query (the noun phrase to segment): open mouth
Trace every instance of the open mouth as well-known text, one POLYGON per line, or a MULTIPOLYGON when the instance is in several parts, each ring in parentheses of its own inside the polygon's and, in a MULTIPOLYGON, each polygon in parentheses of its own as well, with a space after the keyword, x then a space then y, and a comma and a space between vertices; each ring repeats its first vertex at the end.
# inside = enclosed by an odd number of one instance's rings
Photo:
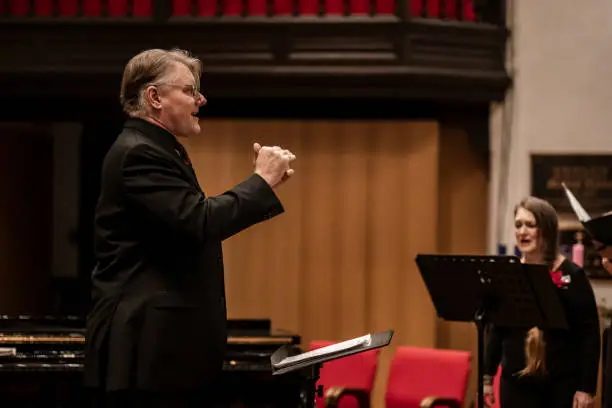
POLYGON ((530 239, 520 239, 519 242, 521 246, 525 246, 531 244, 532 242, 532 240, 530 239))

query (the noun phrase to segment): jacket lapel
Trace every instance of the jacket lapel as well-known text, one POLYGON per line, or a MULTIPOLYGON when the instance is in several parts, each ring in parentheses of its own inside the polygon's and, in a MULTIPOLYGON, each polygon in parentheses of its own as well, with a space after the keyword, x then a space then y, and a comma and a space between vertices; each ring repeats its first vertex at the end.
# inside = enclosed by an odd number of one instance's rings
POLYGON ((150 139, 164 151, 168 153, 183 171, 194 187, 196 187, 205 196, 198 182, 197 177, 188 157, 186 150, 180 142, 170 133, 164 129, 141 118, 131 118, 126 121, 125 127, 136 130, 150 139))
MULTIPOLYGON (((186 161, 181 154, 180 150, 178 147, 174 149, 174 159, 185 173, 191 181, 194 186, 203 194, 204 194, 198 182, 197 177, 191 163, 186 161)), ((185 154, 186 156, 186 151, 185 154)))

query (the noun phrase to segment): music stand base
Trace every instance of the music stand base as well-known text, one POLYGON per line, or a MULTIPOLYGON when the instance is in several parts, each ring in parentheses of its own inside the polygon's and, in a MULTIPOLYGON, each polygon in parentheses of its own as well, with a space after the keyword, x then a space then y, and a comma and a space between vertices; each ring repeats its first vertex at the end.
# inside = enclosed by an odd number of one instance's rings
POLYGON ((316 408, 316 397, 323 397, 323 385, 316 385, 320 378, 320 370, 323 363, 316 363, 304 369, 305 379, 305 394, 303 398, 304 408, 316 408))

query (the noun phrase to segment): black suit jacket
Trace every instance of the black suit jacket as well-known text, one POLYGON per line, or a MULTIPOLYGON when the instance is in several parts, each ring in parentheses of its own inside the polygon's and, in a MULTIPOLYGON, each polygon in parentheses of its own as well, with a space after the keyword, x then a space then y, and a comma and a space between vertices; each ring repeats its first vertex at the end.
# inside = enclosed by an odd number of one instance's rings
POLYGON ((201 189, 192 168, 181 157, 182 147, 170 132, 141 119, 129 119, 120 135, 105 157, 102 172, 102 187, 95 215, 95 249, 97 264, 92 275, 92 309, 88 317, 85 374, 85 385, 108 391, 130 389, 172 391, 197 389, 208 386, 221 371, 227 339, 222 241, 246 228, 283 212, 283 207, 267 182, 255 174, 222 195, 207 198, 201 189))

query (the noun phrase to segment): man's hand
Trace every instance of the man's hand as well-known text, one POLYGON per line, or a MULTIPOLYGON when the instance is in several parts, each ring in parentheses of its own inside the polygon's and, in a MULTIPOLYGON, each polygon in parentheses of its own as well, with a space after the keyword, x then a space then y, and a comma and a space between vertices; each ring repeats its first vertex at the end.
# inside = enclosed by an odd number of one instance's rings
POLYGON ((288 150, 276 146, 272 147, 265 146, 263 147, 256 143, 252 146, 256 156, 254 160, 255 173, 259 174, 273 188, 285 181, 294 174, 294 170, 290 168, 289 164, 296 158, 294 154, 288 150))
POLYGON ((589 394, 581 391, 577 391, 574 396, 573 403, 573 407, 571 408, 593 408, 594 404, 593 397, 589 394))

